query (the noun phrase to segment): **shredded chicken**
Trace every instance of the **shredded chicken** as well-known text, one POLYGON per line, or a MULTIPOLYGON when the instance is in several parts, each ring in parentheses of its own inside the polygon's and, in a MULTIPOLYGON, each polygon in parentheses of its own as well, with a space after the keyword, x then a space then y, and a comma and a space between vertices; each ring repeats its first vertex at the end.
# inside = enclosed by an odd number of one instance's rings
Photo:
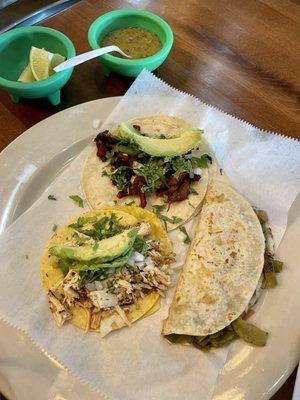
POLYGON ((163 255, 157 251, 153 249, 148 253, 151 258, 156 266, 160 266, 162 263, 164 259, 163 255))
POLYGON ((141 274, 143 279, 143 282, 149 285, 153 288, 157 289, 160 293, 161 294, 165 291, 170 284, 171 283, 169 275, 162 271, 156 267, 155 267, 151 270, 146 272, 142 272, 141 274))
POLYGON ((100 328, 101 319, 102 315, 100 308, 94 308, 91 314, 90 327, 91 329, 95 329, 95 330, 100 328))
MULTIPOLYGON (((143 298, 150 292, 156 290, 161 296, 170 284, 170 280, 167 269, 172 258, 167 258, 161 254, 163 249, 161 244, 157 241, 148 240, 147 243, 149 249, 145 255, 136 251, 132 255, 132 263, 129 268, 111 269, 108 270, 108 278, 102 281, 96 281, 92 283, 87 283, 84 287, 80 287, 80 277, 79 273, 71 269, 61 282, 57 284, 55 290, 53 288, 48 294, 51 311, 58 326, 62 326, 65 321, 69 320, 72 316, 71 310, 74 305, 78 305, 84 309, 87 314, 87 319, 86 330, 92 329, 97 330, 100 328, 102 316, 105 311, 115 310, 127 325, 131 324, 126 314, 126 308, 135 303, 139 298, 143 298)), ((151 225, 146 222, 142 222, 139 226, 139 234, 146 237, 151 231, 151 225)))
POLYGON ((124 288, 127 294, 131 294, 133 290, 133 287, 132 286, 128 281, 121 279, 122 280, 118 280, 118 285, 123 288, 124 288))
POLYGON ((110 307, 114 307, 118 304, 117 298, 114 294, 106 292, 105 290, 100 290, 98 291, 93 291, 88 293, 88 295, 92 302, 94 306, 103 309, 112 308, 110 307))
POLYGON ((54 294, 51 290, 48 293, 48 297, 50 309, 57 325, 59 328, 63 325, 65 321, 71 319, 72 315, 63 305, 59 300, 54 294))
POLYGON ((117 312, 128 327, 129 325, 130 327, 131 323, 127 317, 127 316, 124 310, 123 310, 118 304, 115 308, 117 312))
POLYGON ((79 281, 80 277, 78 273, 75 271, 71 269, 68 273, 63 280, 61 284, 64 295, 64 301, 69 307, 74 304, 75 301, 79 299, 80 296, 79 291, 79 281))

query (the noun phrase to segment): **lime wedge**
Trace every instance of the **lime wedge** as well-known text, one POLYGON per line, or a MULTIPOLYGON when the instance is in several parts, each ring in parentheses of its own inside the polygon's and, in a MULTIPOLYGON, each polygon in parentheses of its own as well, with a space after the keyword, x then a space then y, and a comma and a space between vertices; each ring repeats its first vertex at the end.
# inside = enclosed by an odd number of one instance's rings
POLYGON ((33 75, 29 63, 24 70, 22 72, 18 79, 19 82, 25 83, 34 82, 35 80, 34 76, 33 75))
POLYGON ((51 55, 50 58, 51 63, 50 64, 50 70, 49 74, 52 75, 56 72, 52 70, 54 69, 54 68, 66 60, 67 59, 63 56, 60 56, 62 55, 55 53, 57 54, 48 53, 51 55))
POLYGON ((49 54, 46 50, 37 48, 35 47, 31 47, 29 59, 30 63, 30 67, 33 75, 36 80, 38 81, 46 79, 49 77, 50 63, 49 54))

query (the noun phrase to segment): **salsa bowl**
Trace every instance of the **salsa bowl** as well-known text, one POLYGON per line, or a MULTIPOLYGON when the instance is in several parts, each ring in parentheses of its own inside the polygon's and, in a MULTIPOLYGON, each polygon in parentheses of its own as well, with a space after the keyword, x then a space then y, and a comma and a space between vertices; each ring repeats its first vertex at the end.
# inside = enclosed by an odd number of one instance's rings
POLYGON ((105 75, 109 75, 111 72, 126 76, 135 77, 145 68, 152 72, 163 63, 169 54, 173 44, 174 39, 172 30, 168 23, 158 16, 150 12, 133 9, 123 9, 106 13, 95 20, 90 27, 88 34, 88 40, 92 49, 97 49, 101 47, 101 43, 104 37, 110 32, 121 28, 136 27, 147 29, 157 35, 161 42, 162 47, 158 52, 151 56, 137 59, 124 59, 108 54, 102 55, 99 59, 103 66, 105 75))

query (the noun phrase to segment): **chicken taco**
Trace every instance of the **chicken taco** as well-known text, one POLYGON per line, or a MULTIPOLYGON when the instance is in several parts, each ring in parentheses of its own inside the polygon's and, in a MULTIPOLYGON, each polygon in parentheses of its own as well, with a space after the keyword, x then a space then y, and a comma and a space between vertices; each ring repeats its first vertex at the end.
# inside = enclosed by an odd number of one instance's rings
POLYGON ((266 214, 261 211, 255 211, 245 199, 228 185, 215 181, 209 188, 197 224, 197 229, 170 308, 168 317, 164 322, 163 333, 169 341, 191 344, 203 350, 227 345, 239 337, 257 346, 262 346, 266 344, 268 334, 246 320, 255 312, 251 309, 259 297, 263 288, 276 286, 276 278, 275 274, 281 270, 282 263, 274 259, 272 237, 266 214))
POLYGON ((164 222, 169 231, 184 223, 199 211, 200 205, 206 193, 208 182, 208 168, 213 160, 209 154, 209 147, 202 137, 203 131, 193 128, 184 121, 178 118, 169 116, 152 116, 132 120, 128 123, 121 123, 117 130, 100 132, 94 140, 94 148, 86 160, 82 176, 82 184, 85 195, 91 208, 96 209, 108 203, 138 205, 143 208, 147 207, 157 213, 164 222))
POLYGON ((47 246, 41 265, 41 278, 48 297, 51 312, 57 325, 61 326, 68 321, 80 328, 100 332, 103 336, 112 330, 128 325, 159 308, 158 301, 168 287, 170 281, 168 269, 173 259, 171 244, 161 222, 156 215, 149 211, 137 207, 123 206, 101 208, 97 211, 84 214, 65 225, 55 232, 47 246))

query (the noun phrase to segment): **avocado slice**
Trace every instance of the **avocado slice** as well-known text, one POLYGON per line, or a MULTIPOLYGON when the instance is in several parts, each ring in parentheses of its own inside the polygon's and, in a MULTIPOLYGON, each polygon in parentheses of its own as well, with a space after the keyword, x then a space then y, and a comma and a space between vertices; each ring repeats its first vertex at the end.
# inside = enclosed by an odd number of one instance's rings
POLYGON ((153 138, 141 135, 131 124, 127 123, 121 123, 119 129, 119 135, 124 138, 129 140, 137 144, 140 149, 144 152, 152 156, 158 157, 163 156, 167 156, 172 157, 179 156, 185 154, 194 148, 200 141, 204 130, 194 129, 184 129, 179 132, 180 136, 175 138, 163 139, 153 138))
POLYGON ((128 252, 132 246, 138 233, 138 228, 132 228, 126 230, 119 234, 102 240, 98 242, 98 247, 87 245, 77 247, 69 245, 60 245, 49 248, 49 253, 63 259, 70 259, 82 262, 86 262, 94 260, 101 263, 110 261, 128 252))

